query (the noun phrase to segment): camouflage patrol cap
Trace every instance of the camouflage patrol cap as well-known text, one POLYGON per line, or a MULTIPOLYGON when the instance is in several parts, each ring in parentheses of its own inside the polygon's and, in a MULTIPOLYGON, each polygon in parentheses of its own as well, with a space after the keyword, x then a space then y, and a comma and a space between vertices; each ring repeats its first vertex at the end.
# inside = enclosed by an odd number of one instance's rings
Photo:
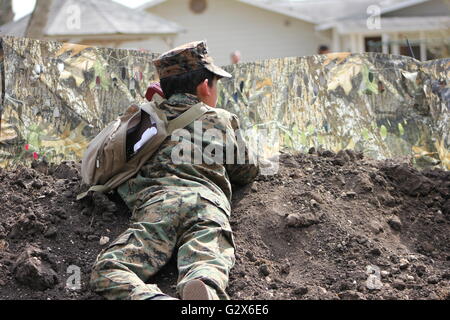
POLYGON ((189 72, 205 68, 220 77, 230 78, 233 76, 213 63, 213 59, 208 54, 208 50, 205 41, 197 41, 195 42, 191 42, 175 48, 163 54, 153 61, 153 62, 157 69, 160 79, 172 76, 180 75, 189 72))

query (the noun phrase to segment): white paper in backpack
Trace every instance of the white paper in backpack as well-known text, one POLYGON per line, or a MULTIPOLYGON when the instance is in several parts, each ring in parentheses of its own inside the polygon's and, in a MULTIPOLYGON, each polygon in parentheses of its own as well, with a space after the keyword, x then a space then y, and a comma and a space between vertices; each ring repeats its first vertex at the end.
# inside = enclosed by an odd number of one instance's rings
POLYGON ((141 138, 134 146, 134 152, 136 152, 148 141, 154 136, 157 134, 157 130, 156 127, 151 127, 144 131, 141 138))

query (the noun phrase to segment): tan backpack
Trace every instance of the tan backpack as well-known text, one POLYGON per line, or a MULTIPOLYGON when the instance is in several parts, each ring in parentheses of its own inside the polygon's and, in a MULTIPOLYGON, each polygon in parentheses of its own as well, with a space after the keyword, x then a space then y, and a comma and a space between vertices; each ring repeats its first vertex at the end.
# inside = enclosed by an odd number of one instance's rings
POLYGON ((163 111, 157 108, 157 104, 153 101, 140 106, 132 105, 125 112, 100 132, 89 144, 84 154, 81 165, 81 174, 83 182, 91 186, 89 190, 77 196, 77 200, 84 198, 90 191, 107 192, 114 189, 135 175, 145 163, 158 149, 162 143, 174 130, 183 128, 197 119, 207 112, 210 108, 201 103, 195 105, 173 120, 168 121, 163 111), (141 144, 140 149, 136 150, 136 144, 132 143, 135 148, 129 153, 129 140, 135 130, 141 127, 147 128, 140 140, 144 139, 144 134, 149 140, 141 144))

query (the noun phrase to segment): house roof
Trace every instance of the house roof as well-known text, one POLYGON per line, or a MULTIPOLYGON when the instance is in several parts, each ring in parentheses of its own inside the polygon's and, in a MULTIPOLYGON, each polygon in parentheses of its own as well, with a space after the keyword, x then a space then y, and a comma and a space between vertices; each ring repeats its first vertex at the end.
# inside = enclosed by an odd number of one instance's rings
MULTIPOLYGON (((389 31, 397 31, 418 30, 420 29, 414 28, 414 19, 419 19, 421 21, 433 21, 429 16, 428 19, 421 17, 408 17, 392 19, 388 19, 383 17, 384 14, 392 12, 423 3, 428 2, 433 0, 384 0, 378 1, 378 5, 380 8, 380 14, 386 24, 383 24, 383 30, 387 31, 386 26, 390 25, 389 31), (407 23, 412 23, 411 28, 408 29, 407 23), (398 25, 398 29, 394 28, 398 25)), ((336 26, 339 32, 349 29, 353 26, 358 29, 353 30, 356 32, 362 31, 367 31, 366 21, 368 14, 363 10, 360 15, 352 14, 343 17, 321 22, 315 29, 319 31, 328 29, 336 26), (361 27, 364 19, 365 30, 359 27, 360 25, 361 27)), ((428 28, 426 24, 422 24, 424 30, 434 30, 436 25, 432 23, 428 28)), ((373 1, 362 0, 365 1, 367 6, 375 4, 373 1)))
POLYGON ((17 37, 24 37, 31 15, 27 15, 16 21, 13 21, 1 26, 0 27, 0 34, 9 35, 17 37))
MULTIPOLYGON (((44 30, 44 34, 49 37, 56 36, 81 35, 107 35, 124 34, 128 35, 163 34, 175 34, 183 30, 178 24, 149 13, 143 11, 130 8, 110 0, 67 0, 65 1, 53 1, 48 20, 44 30)), ((2 27, 0 32, 4 34, 13 34, 19 36, 24 36, 31 14, 15 22, 10 23, 2 27)))
POLYGON ((395 11, 412 6, 426 2, 431 1, 429 0, 403 0, 405 1, 401 1, 398 3, 392 3, 392 4, 387 6, 387 7, 382 8, 381 13, 382 14, 383 14, 395 11))
MULTIPOLYGON (((267 10, 305 21, 315 24, 322 24, 331 21, 352 17, 358 18, 359 17, 367 16, 367 8, 371 5, 376 5, 380 7, 382 13, 390 12, 431 0, 308 0, 300 1, 278 0, 237 0, 237 1, 267 10)), ((150 8, 168 0, 151 0, 139 7, 140 11, 150 8)))
POLYGON ((306 0, 302 1, 276 0, 238 0, 238 1, 281 13, 286 15, 317 24, 322 24, 330 21, 334 21, 352 17, 357 18, 367 17, 367 11, 368 7, 375 5, 379 7, 382 13, 390 12, 411 6, 420 3, 431 0, 338 0, 306 0))
MULTIPOLYGON (((434 16, 432 17, 381 17, 380 23, 381 23, 383 32, 389 32, 394 31, 398 32, 421 31, 428 31, 435 30, 450 29, 450 16, 434 16)), ((367 19, 350 19, 346 20, 337 21, 334 25, 340 34, 348 34, 357 32, 367 32, 367 19)), ((320 30, 319 26, 318 30, 320 30)))

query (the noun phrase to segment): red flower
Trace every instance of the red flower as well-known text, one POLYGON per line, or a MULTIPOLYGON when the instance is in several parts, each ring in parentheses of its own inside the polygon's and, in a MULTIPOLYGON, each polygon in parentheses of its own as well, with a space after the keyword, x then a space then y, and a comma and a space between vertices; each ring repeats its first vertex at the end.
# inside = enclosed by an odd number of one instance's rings
POLYGON ((27 150, 28 152, 29 148, 29 144, 26 144, 25 146, 25 150, 27 150))
POLYGON ((38 155, 35 151, 33 154, 33 158, 36 160, 40 157, 38 155))

